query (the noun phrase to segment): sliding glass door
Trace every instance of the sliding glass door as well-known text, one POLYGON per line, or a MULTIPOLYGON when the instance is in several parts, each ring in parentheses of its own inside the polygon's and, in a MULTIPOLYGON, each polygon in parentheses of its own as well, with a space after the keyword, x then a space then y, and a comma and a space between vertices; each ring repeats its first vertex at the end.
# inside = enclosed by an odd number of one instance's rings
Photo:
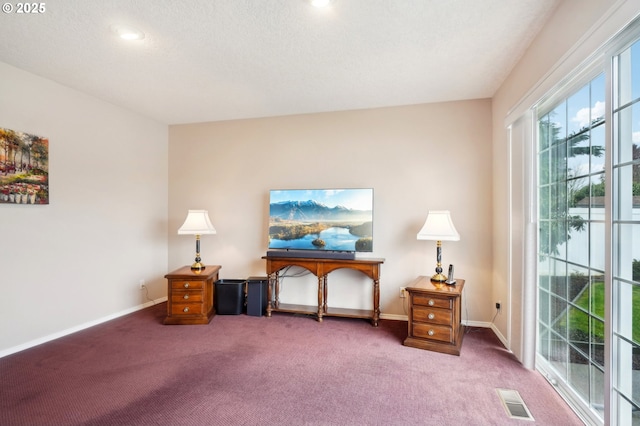
POLYGON ((613 97, 612 202, 613 259, 612 264, 612 339, 613 395, 612 408, 618 415, 619 424, 640 424, 640 40, 614 58, 613 67, 613 97))
POLYGON ((640 425, 640 40, 625 46, 602 62, 602 66, 580 84, 564 88, 553 96, 553 101, 538 109, 538 138, 537 163, 539 240, 538 245, 538 358, 571 395, 570 400, 598 423, 640 425))
POLYGON ((538 165, 539 220, 538 311, 538 352, 589 407, 602 415, 604 398, 604 343, 605 205, 604 157, 605 151, 605 74, 600 74, 558 103, 538 120, 539 140, 538 165))

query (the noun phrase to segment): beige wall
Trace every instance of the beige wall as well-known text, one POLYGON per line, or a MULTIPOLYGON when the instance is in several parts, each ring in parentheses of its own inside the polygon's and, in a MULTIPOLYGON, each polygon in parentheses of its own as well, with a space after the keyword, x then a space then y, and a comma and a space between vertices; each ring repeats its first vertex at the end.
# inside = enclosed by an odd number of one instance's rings
POLYGON ((148 301, 137 286, 142 278, 148 283, 151 299, 166 296, 164 278, 167 261, 167 126, 7 65, 0 62, 0 126, 49 138, 50 205, 33 206, 0 204, 0 356, 84 327, 137 308, 148 301))
MULTIPOLYGON (((415 240, 429 209, 449 209, 462 241, 443 243, 443 263, 456 265, 456 276, 466 279, 464 319, 487 323, 491 316, 491 169, 491 102, 487 100, 468 101, 355 111, 171 126, 169 132, 169 267, 174 268, 194 261, 194 238, 175 234, 190 209, 207 208, 218 234, 202 237, 202 257, 205 262, 222 265, 221 276, 225 278, 243 278, 254 275, 264 275, 264 259, 267 243, 268 195, 270 189, 299 188, 373 187, 374 191, 374 252, 371 257, 385 257, 381 282, 381 311, 388 317, 407 315, 398 291, 418 275, 431 275, 435 266, 435 243, 415 240)), ((343 270, 329 275, 329 303, 334 306, 371 309, 371 285, 357 273, 343 270)), ((282 300, 313 305, 316 300, 315 277, 284 280, 282 300)))

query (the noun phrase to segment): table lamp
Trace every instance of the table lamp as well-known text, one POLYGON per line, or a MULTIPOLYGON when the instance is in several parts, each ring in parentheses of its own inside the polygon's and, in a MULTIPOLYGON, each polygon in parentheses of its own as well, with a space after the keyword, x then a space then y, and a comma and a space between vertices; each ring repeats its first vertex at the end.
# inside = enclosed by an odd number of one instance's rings
POLYGON ((446 275, 442 274, 441 253, 441 247, 442 241, 458 241, 460 237, 452 222, 449 211, 429 211, 427 218, 422 228, 417 235, 417 240, 430 240, 437 241, 437 259, 436 274, 431 277, 431 281, 440 282, 454 283, 452 276, 448 282, 446 275))
POLYGON ((201 273, 206 267, 201 263, 200 252, 200 235, 207 234, 214 234, 217 233, 209 218, 207 210, 188 210, 188 214, 186 219, 178 231, 179 235, 196 235, 196 255, 194 264, 191 266, 191 270, 196 273, 201 273))

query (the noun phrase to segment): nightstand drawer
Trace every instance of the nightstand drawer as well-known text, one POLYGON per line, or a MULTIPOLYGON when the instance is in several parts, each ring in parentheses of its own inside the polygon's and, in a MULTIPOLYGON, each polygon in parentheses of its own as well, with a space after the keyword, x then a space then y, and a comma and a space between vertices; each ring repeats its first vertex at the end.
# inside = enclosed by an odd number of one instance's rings
POLYGON ((446 325, 451 326, 453 323, 453 314, 452 310, 434 308, 419 306, 414 306, 413 311, 412 317, 413 321, 435 324, 446 325))
POLYGON ((203 307, 202 303, 173 303, 171 309, 171 315, 201 315, 203 312, 203 307))
POLYGON ((426 339, 435 340, 443 342, 453 342, 453 331, 452 327, 437 325, 429 324, 413 323, 413 336, 426 339))
POLYGON ((171 283, 171 288, 174 289, 202 289, 204 284, 204 282, 200 280, 196 281, 197 280, 182 281, 184 280, 172 280, 171 283))
POLYGON ((173 303, 187 303, 202 302, 203 298, 203 294, 201 290, 196 291, 188 290, 174 290, 171 295, 171 299, 173 303))
POLYGON ((438 308, 447 309, 451 309, 453 305, 452 299, 448 297, 438 297, 438 296, 419 294, 417 293, 413 295, 413 304, 418 305, 438 308))

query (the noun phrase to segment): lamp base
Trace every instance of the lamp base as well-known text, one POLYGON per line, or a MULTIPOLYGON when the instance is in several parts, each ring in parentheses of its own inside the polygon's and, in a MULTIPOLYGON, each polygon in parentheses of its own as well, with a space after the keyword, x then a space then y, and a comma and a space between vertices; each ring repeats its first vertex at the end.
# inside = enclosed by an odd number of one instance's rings
POLYGON ((206 266, 199 262, 195 262, 191 267, 191 271, 195 273, 196 274, 198 274, 204 271, 206 267, 206 266))
POLYGON ((445 282, 447 281, 447 277, 441 273, 437 273, 431 277, 431 281, 438 282, 445 282))

